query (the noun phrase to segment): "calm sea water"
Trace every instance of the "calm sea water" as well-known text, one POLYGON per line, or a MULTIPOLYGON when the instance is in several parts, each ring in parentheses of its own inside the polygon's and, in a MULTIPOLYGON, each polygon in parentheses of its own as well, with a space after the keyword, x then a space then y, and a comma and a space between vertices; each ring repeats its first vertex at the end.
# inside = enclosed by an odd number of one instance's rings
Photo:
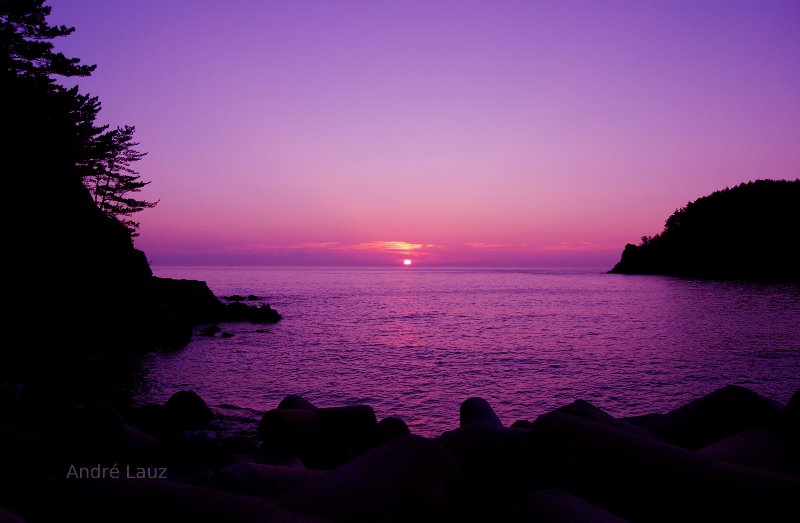
POLYGON ((186 348, 176 352, 149 354, 143 360, 144 377, 136 396, 141 401, 163 401, 177 390, 191 388, 212 404, 229 404, 256 410, 270 410, 288 393, 300 394, 320 406, 371 404, 380 418, 391 415, 404 419, 415 432, 430 436, 458 426, 458 405, 470 395, 487 398, 505 423, 531 418, 581 397, 618 416, 667 410, 726 384, 741 384, 785 403, 800 384, 800 290, 797 286, 759 285, 736 282, 708 282, 665 277, 607 275, 602 268, 551 270, 392 268, 155 267, 158 276, 206 280, 215 294, 258 294, 285 316, 277 325, 225 324, 222 329, 235 335, 229 339, 196 337, 186 348))

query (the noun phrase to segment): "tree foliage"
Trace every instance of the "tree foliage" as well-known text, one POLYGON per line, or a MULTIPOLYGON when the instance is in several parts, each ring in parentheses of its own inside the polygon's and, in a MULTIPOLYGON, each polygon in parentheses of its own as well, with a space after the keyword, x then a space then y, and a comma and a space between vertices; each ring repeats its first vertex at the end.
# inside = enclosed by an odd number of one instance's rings
POLYGON ((49 75, 72 76, 89 76, 96 66, 81 64, 79 58, 67 58, 62 53, 54 51, 53 38, 67 36, 74 32, 75 28, 64 26, 50 26, 46 19, 52 8, 44 5, 44 0, 0 0, 0 38, 4 51, 2 57, 5 67, 19 75, 38 79, 53 83, 49 75))
POLYGON ((131 166, 147 154, 134 149, 140 144, 133 142, 134 126, 123 126, 102 134, 98 139, 103 145, 102 149, 107 153, 92 166, 91 173, 84 178, 85 184, 92 194, 95 204, 105 214, 119 219, 131 232, 133 236, 137 235, 138 223, 131 219, 132 215, 145 209, 153 207, 158 203, 134 198, 128 195, 138 192, 151 182, 140 181, 139 173, 131 166))
POLYGON ((54 77, 81 77, 90 75, 96 66, 82 64, 78 58, 70 58, 55 50, 53 39, 73 34, 74 28, 61 25, 52 27, 46 20, 52 9, 41 0, 0 0, 0 84, 4 93, 2 127, 3 135, 7 137, 4 161, 11 172, 15 173, 14 183, 19 192, 31 191, 25 184, 35 182, 51 187, 69 187, 69 180, 82 180, 87 188, 102 188, 98 198, 97 190, 92 195, 100 210, 109 216, 119 218, 134 236, 138 224, 130 219, 131 215, 156 204, 132 196, 148 183, 140 180, 132 165, 145 155, 134 149, 138 144, 133 141, 134 128, 129 126, 112 129, 96 122, 102 106, 97 97, 81 93, 77 86, 69 88, 58 83, 54 77))

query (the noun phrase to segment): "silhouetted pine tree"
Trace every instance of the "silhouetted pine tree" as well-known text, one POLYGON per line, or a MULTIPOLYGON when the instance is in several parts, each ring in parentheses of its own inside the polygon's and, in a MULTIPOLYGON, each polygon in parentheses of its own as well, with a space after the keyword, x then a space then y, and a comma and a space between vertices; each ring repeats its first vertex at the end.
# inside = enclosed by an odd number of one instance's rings
POLYGON ((97 207, 107 215, 119 219, 128 229, 132 236, 136 236, 139 223, 129 218, 134 214, 148 208, 154 207, 157 203, 130 197, 129 194, 138 192, 150 182, 141 181, 139 174, 131 165, 142 159, 146 154, 134 148, 140 144, 133 141, 134 127, 124 126, 105 133, 97 139, 104 144, 103 150, 107 153, 107 157, 103 158, 91 169, 92 173, 85 177, 85 184, 92 194, 97 207))
POLYGON ((94 180, 103 173, 108 179, 108 185, 100 200, 103 204, 102 211, 108 215, 118 217, 133 235, 138 224, 129 219, 131 214, 152 206, 156 203, 132 198, 129 194, 137 192, 146 184, 130 166, 144 155, 134 149, 133 127, 124 127, 112 130, 96 122, 101 106, 98 98, 80 93, 77 87, 68 88, 56 83, 55 76, 76 77, 89 76, 96 66, 81 64, 79 58, 69 58, 54 50, 53 39, 70 35, 75 28, 63 26, 50 26, 46 19, 52 9, 41 0, 0 0, 0 91, 2 95, 0 130, 5 138, 2 159, 5 171, 14 175, 7 178, 12 193, 25 194, 37 193, 33 188, 47 186, 47 191, 38 191, 38 201, 41 209, 58 209, 61 203, 58 198, 68 199, 75 194, 75 182, 93 187, 83 179, 94 180))

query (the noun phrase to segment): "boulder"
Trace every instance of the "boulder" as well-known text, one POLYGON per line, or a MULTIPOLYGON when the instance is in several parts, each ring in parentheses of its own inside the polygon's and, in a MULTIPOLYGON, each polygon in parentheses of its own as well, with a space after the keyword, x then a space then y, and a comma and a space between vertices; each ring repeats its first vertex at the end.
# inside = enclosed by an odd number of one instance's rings
POLYGON ((410 434, 410 430, 406 423, 402 419, 395 417, 387 417, 379 421, 376 428, 376 443, 381 444, 400 436, 405 436, 410 434))
POLYGON ((119 437, 119 441, 121 453, 128 462, 137 463, 153 463, 157 461, 160 456, 161 446, 161 442, 155 438, 130 426, 124 425, 119 437))
POLYGON ((316 408, 312 403, 300 396, 291 394, 293 395, 288 395, 281 400, 277 407, 279 409, 300 409, 315 410, 316 408))
POLYGON ((800 472, 800 388, 793 395, 787 404, 782 414, 782 418, 781 429, 787 440, 790 464, 789 468, 797 473, 800 472))
POLYGON ((187 390, 183 390, 175 393, 168 399, 164 406, 165 413, 171 422, 182 428, 196 428, 203 427, 214 418, 214 414, 203 399, 193 391, 187 390))
POLYGON ((792 396, 784 409, 782 415, 782 429, 798 440, 800 440, 800 389, 798 389, 792 396))
POLYGON ((503 425, 496 413, 485 399, 478 397, 471 397, 464 401, 460 407, 460 426, 464 426, 471 423, 481 423, 500 428, 503 425))
POLYGON ((208 470, 219 470, 231 464, 232 460, 231 455, 227 453, 219 440, 208 438, 178 438, 163 441, 160 446, 158 463, 167 467, 170 473, 185 476, 196 474, 208 470))
POLYGON ((524 503, 517 507, 514 513, 514 523, 626 523, 623 519, 565 491, 555 489, 537 490, 530 494, 524 503))
POLYGON ((305 514, 285 511, 269 500, 180 483, 162 479, 110 479, 106 480, 66 480, 52 483, 42 497, 48 503, 39 503, 33 510, 32 521, 80 521, 97 522, 118 521, 136 523, 147 521, 162 522, 185 521, 214 523, 221 522, 321 523, 326 520, 305 514))
POLYGON ((773 429, 780 423, 781 405, 742 386, 726 386, 641 425, 667 442, 692 450, 700 449, 734 434, 753 429, 773 429))
POLYGON ((229 321, 248 321, 252 323, 258 323, 265 324, 278 322, 282 318, 279 313, 266 304, 258 306, 253 306, 238 302, 235 302, 225 305, 225 318, 229 321))
POLYGON ((315 470, 298 467, 262 464, 245 461, 239 461, 222 470, 219 475, 218 482, 224 489, 244 494, 267 498, 273 498, 323 473, 322 471, 315 470))
POLYGON ((655 412, 641 415, 629 416, 620 418, 620 421, 634 425, 638 426, 643 424, 654 420, 662 416, 663 414, 655 412))
POLYGON ((519 461, 529 485, 535 489, 554 488, 568 491, 602 508, 627 519, 642 521, 671 521, 683 519, 692 511, 698 490, 711 466, 711 462, 689 451, 643 436, 560 412, 552 412, 538 418, 521 453, 519 461))
POLYGON ((449 521, 454 501, 458 493, 458 477, 457 466, 452 457, 438 444, 417 436, 407 436, 394 439, 316 478, 305 482, 276 499, 287 510, 303 511, 339 522, 370 522, 449 521))
POLYGON ((711 460, 736 464, 756 468, 781 472, 790 472, 790 463, 788 443, 784 436, 774 432, 762 430, 748 430, 734 435, 714 443, 697 451, 698 454, 711 460))
POLYGON ((264 447, 268 450, 280 454, 292 456, 298 456, 305 453, 307 449, 318 446, 322 437, 322 423, 316 409, 298 409, 280 408, 268 411, 263 415, 259 425, 259 433, 264 441, 264 447))
POLYGON ((310 466, 325 469, 335 466, 372 447, 376 442, 377 423, 374 412, 370 406, 347 406, 343 407, 312 409, 303 408, 295 409, 274 409, 265 413, 259 425, 259 432, 264 441, 263 450, 272 455, 297 457, 310 466))
POLYGON ((570 404, 556 409, 560 412, 576 416, 591 421, 650 438, 657 438, 652 432, 633 424, 615 418, 599 408, 586 401, 579 399, 570 404))
POLYGON ((141 406, 132 408, 127 412, 126 421, 133 427, 155 437, 160 438, 177 435, 179 428, 169 416, 165 406, 158 404, 146 404, 141 406))
POLYGON ((227 452, 233 455, 258 455, 258 444, 257 437, 243 434, 231 434, 222 437, 221 442, 223 449, 227 452))
POLYGON ((374 446, 377 429, 377 420, 372 407, 364 405, 330 408, 321 408, 317 410, 322 424, 324 435, 328 443, 344 450, 347 456, 354 456, 374 446))
POLYGON ((697 521, 750 521, 793 522, 797 521, 797 501, 800 497, 800 477, 724 463, 714 465, 699 490, 700 501, 694 516, 697 521))
POLYGON ((256 306, 243 303, 247 298, 240 295, 234 295, 223 297, 228 303, 224 303, 217 298, 203 281, 189 280, 177 280, 153 277, 150 285, 153 294, 166 311, 181 323, 188 326, 206 323, 213 323, 231 321, 248 321, 254 323, 275 323, 281 319, 281 315, 267 304, 256 306))
POLYGON ((477 520, 493 520, 498 518, 497 508, 510 506, 523 492, 516 475, 517 469, 517 455, 529 437, 529 429, 504 428, 484 423, 470 423, 456 429, 446 432, 434 440, 440 444, 452 455, 459 466, 463 479, 464 498, 460 507, 461 514, 465 517, 473 517, 477 520))

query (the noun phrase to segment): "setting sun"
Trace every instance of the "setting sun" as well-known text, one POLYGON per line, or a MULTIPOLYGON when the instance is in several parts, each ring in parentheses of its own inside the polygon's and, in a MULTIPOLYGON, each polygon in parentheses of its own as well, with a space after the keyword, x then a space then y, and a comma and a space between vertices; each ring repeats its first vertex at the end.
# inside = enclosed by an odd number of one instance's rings
POLYGON ((404 265, 406 266, 410 266, 412 263, 413 262, 409 259, 405 259, 403 262, 404 265))

